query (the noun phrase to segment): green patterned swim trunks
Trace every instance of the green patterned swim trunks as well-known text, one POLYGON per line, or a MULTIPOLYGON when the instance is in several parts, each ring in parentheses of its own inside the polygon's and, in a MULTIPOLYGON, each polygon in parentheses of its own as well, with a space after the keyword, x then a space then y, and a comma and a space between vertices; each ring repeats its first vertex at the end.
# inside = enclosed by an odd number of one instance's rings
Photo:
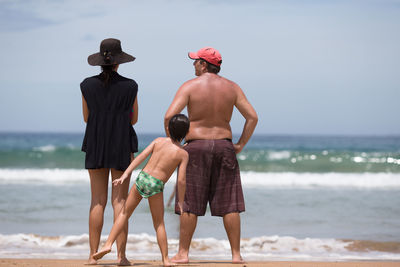
POLYGON ((157 179, 143 171, 141 171, 138 176, 136 180, 136 188, 141 196, 144 198, 147 198, 159 193, 163 192, 164 184, 161 180, 157 179))

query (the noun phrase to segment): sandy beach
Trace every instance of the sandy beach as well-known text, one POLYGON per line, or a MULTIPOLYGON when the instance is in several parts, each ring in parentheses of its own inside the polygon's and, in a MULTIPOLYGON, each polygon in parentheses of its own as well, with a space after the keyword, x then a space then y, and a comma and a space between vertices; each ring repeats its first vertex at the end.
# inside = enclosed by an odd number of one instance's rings
MULTIPOLYGON (((183 264, 178 266, 216 266, 220 267, 231 266, 254 267, 258 266, 273 267, 400 267, 400 262, 371 261, 355 262, 309 262, 289 261, 291 262, 283 261, 261 262, 249 262, 245 264, 230 264, 229 262, 221 261, 193 261, 188 264, 183 264)), ((0 259, 0 267, 11 266, 38 267, 36 266, 45 267, 64 267, 87 266, 85 260, 72 260, 50 259, 0 259)), ((163 266, 160 261, 139 260, 133 262, 133 266, 163 266)), ((98 266, 117 266, 115 261, 105 260, 103 261, 99 261, 98 266)))

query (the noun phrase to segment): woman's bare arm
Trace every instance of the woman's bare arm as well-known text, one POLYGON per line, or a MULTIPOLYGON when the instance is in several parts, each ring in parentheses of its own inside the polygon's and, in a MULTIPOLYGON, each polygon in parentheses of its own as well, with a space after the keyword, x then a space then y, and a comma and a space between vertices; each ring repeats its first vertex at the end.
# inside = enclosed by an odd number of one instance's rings
POLYGON ((138 105, 137 96, 136 96, 132 110, 131 125, 133 125, 137 123, 138 119, 138 105))

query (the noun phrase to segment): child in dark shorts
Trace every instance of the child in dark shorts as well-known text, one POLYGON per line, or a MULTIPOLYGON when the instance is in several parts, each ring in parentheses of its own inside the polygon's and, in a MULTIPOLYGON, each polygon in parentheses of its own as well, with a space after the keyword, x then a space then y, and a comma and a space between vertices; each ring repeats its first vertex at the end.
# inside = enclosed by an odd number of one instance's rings
POLYGON ((124 226, 143 197, 148 198, 151 213, 153 220, 153 224, 156 231, 157 239, 160 249, 164 266, 171 266, 176 264, 171 263, 168 257, 168 251, 167 238, 164 223, 163 187, 178 166, 178 172, 177 185, 180 192, 178 195, 178 205, 182 212, 183 201, 185 194, 186 167, 188 160, 188 154, 182 147, 180 143, 186 135, 189 129, 189 120, 184 114, 177 114, 170 119, 169 126, 170 137, 157 138, 134 159, 121 177, 113 182, 114 186, 121 184, 127 179, 135 168, 139 165, 151 154, 150 158, 146 165, 140 173, 130 192, 125 204, 116 220, 115 221, 108 238, 102 249, 93 256, 96 260, 101 258, 106 254, 110 252, 113 243, 121 232, 124 226))

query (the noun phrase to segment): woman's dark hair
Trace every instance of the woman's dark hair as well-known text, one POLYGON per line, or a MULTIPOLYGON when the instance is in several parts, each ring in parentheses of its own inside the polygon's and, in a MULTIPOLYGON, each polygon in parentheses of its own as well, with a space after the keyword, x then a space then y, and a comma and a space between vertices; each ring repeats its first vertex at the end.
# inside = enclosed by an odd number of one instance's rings
POLYGON ((209 73, 211 73, 218 74, 220 70, 220 66, 217 66, 210 63, 205 60, 201 59, 200 59, 201 61, 206 63, 206 68, 209 73))
POLYGON ((116 65, 103 65, 102 67, 101 65, 102 71, 101 75, 100 73, 100 78, 105 86, 107 86, 110 80, 110 76, 112 72, 116 65))
POLYGON ((169 133, 172 140, 180 142, 183 140, 188 132, 190 124, 188 117, 183 114, 175 114, 170 120, 168 126, 169 133))

